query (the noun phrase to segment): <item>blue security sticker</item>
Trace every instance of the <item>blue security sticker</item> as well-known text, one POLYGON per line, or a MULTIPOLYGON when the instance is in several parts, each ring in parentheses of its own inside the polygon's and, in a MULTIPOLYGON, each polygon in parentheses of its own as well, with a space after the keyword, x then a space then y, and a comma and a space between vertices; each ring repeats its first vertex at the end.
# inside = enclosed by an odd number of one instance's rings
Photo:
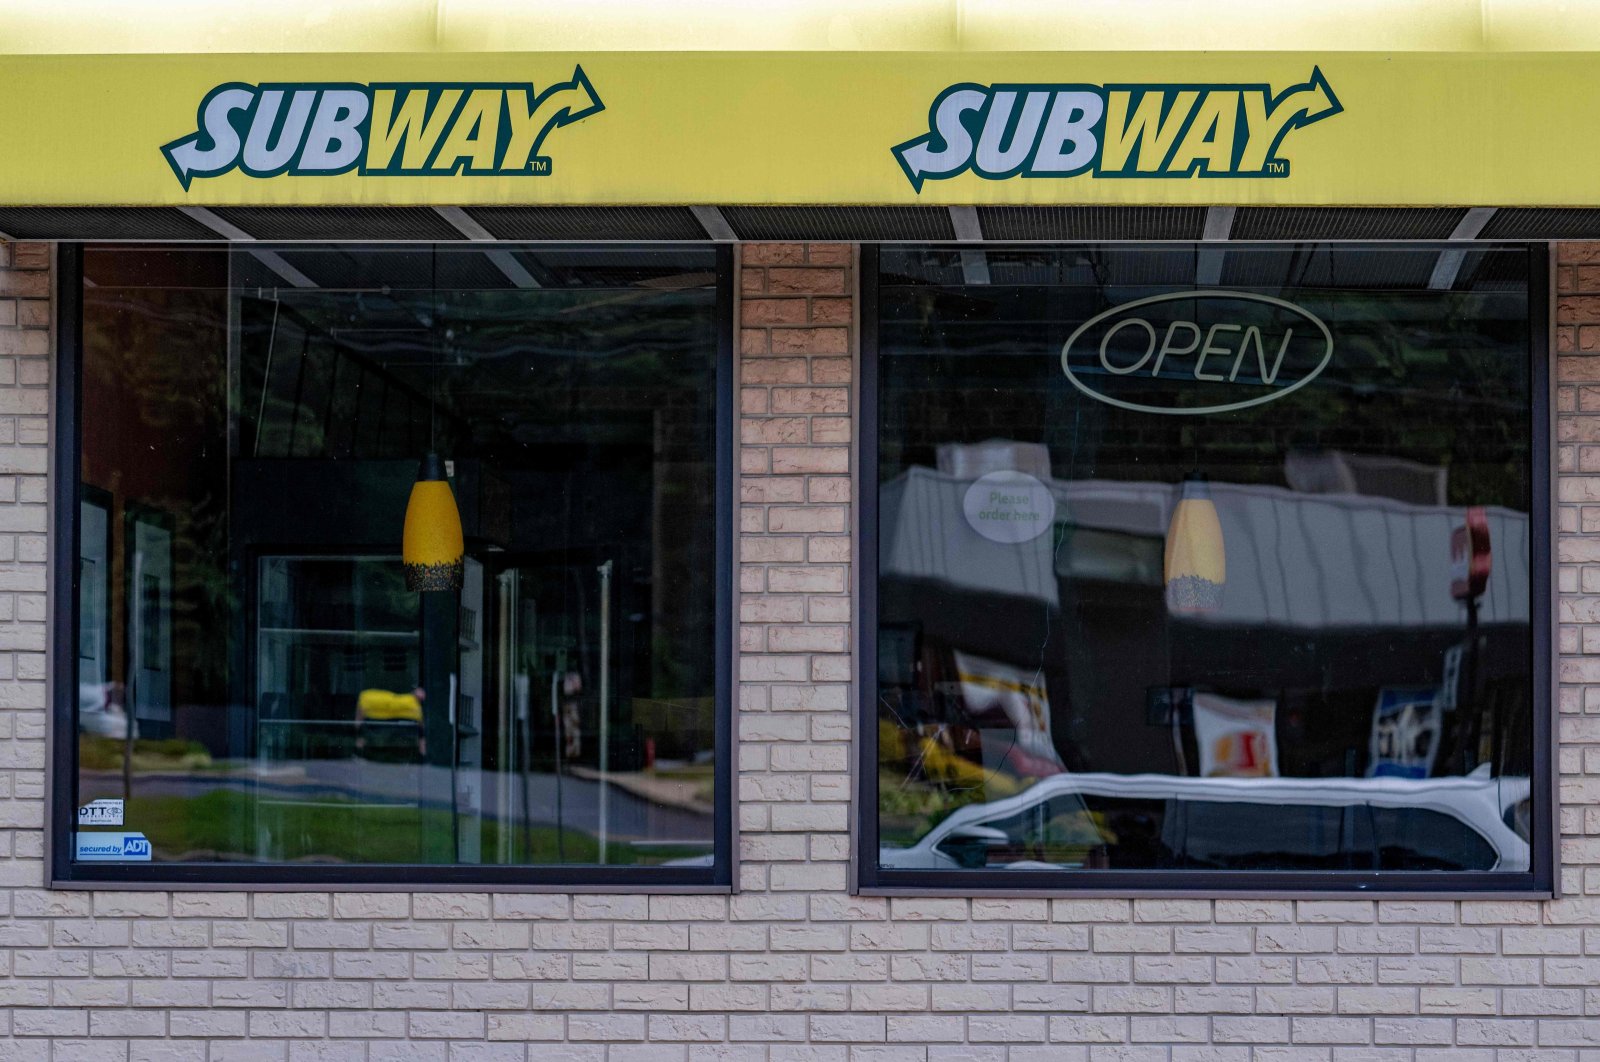
POLYGON ((136 832, 81 832, 76 834, 76 859, 80 861, 152 861, 152 847, 146 835, 136 832))

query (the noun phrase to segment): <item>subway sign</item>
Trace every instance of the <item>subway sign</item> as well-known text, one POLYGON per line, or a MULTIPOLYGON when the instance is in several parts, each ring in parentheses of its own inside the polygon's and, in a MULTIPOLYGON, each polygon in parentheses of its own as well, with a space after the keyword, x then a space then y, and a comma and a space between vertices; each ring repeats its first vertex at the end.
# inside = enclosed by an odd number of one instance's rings
POLYGON ((1291 132, 1342 113, 1343 107, 1320 70, 1314 67, 1307 81, 1275 91, 1268 84, 954 84, 938 94, 929 110, 928 131, 891 149, 913 189, 920 193, 926 181, 948 179, 970 171, 983 179, 1096 177, 1101 178, 1284 178, 1290 174, 1290 163, 1278 151, 1291 132))
POLYGON ((245 206, 980 206, 1455 206, 1600 207, 1600 109, 1575 106, 1592 90, 1597 55, 1591 52, 1327 53, 1271 51, 698 51, 488 52, 431 50, 347 53, 325 52, 0 56, 0 144, 27 145, 27 162, 5 172, 5 203, 13 207, 245 206), (1552 143, 1561 144, 1564 165, 1549 165, 1552 143))
POLYGON ((600 112, 605 106, 580 65, 570 79, 538 88, 530 82, 376 83, 227 83, 210 90, 197 106, 195 130, 161 147, 171 170, 186 191, 195 179, 217 177, 237 169, 250 177, 329 176, 355 171, 363 175, 394 176, 505 175, 550 176, 553 160, 542 149, 551 131, 600 112))

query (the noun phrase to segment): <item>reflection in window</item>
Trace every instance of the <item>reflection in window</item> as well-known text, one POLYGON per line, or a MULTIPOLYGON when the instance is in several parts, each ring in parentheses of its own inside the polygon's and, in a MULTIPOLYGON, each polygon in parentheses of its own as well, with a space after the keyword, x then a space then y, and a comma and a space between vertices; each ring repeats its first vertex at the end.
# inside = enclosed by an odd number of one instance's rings
POLYGON ((86 859, 106 860, 106 833, 148 838, 118 862, 712 866, 715 799, 714 421, 717 301, 715 251, 649 248, 504 250, 510 270, 479 251, 423 247, 284 247, 280 257, 231 250, 96 247, 84 250, 77 803, 123 802, 78 833, 86 859), (459 590, 408 590, 400 562, 401 527, 420 460, 432 450, 445 459, 467 546, 459 590), (268 265, 287 261, 309 285, 289 286, 268 265))
POLYGON ((1437 281, 1437 249, 1327 246, 884 249, 879 260, 877 826, 882 870, 1529 871, 1533 703, 1530 589, 1533 401, 1528 277, 1541 266, 1524 247, 1474 249, 1447 285, 1437 281), (1492 546, 1487 582, 1454 588, 1471 564, 1473 521, 1492 546))

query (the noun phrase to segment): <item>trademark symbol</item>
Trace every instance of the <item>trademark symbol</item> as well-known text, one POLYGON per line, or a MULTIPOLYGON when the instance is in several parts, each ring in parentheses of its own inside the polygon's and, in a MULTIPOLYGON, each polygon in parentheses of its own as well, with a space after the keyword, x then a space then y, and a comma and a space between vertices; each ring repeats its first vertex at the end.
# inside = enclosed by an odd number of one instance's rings
POLYGON ((529 159, 529 168, 530 172, 536 175, 549 175, 551 171, 551 159, 546 156, 541 156, 529 159))
POLYGON ((1266 171, 1269 175, 1278 176, 1286 176, 1288 172, 1288 165, 1286 161, 1280 160, 1268 160, 1266 164, 1266 171))

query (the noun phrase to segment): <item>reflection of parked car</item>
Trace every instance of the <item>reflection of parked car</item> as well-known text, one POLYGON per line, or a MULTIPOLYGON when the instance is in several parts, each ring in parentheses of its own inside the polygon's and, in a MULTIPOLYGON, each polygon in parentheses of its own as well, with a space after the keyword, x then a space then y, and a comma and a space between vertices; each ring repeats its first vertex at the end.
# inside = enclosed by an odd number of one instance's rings
POLYGON ((1515 826, 1532 789, 1527 777, 1363 778, 1206 778, 1148 774, 1067 773, 1044 779, 1016 797, 957 809, 912 847, 880 849, 881 866, 912 869, 1085 867, 1090 868, 1180 867, 1227 870, 1528 870, 1531 846, 1515 826))

